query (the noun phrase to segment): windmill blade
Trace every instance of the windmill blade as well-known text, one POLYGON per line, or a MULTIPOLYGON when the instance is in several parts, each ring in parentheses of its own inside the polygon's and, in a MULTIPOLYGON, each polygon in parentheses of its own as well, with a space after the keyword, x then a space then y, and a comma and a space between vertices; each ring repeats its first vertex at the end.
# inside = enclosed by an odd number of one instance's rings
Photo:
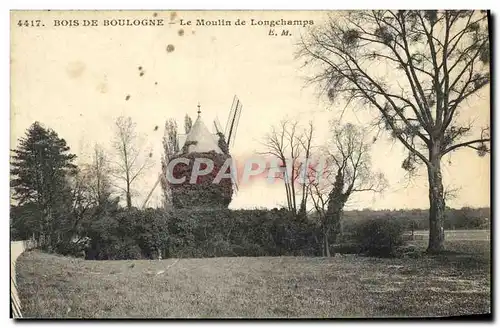
POLYGON ((222 130, 221 124, 220 123, 217 116, 214 120, 213 124, 214 122, 214 128, 215 126, 216 133, 223 133, 222 130))
POLYGON ((238 123, 241 113, 242 105, 238 98, 235 97, 236 101, 236 103, 234 106, 234 114, 230 121, 229 132, 227 136, 227 143, 230 148, 233 142, 234 145, 234 138, 238 123))
POLYGON ((162 173, 160 173, 156 182, 155 183, 153 187, 147 196, 142 206, 143 210, 144 209, 148 202, 151 196, 156 188, 160 182, 162 177, 162 173))
POLYGON ((229 125, 228 130, 229 130, 226 135, 227 135, 227 143, 229 147, 231 140, 232 133, 234 129, 234 124, 238 108, 239 100, 235 95, 235 98, 236 102, 233 102, 233 106, 231 112, 234 115, 230 116, 228 123, 229 125))
POLYGON ((227 136, 229 132, 232 120, 232 119, 234 116, 236 108, 236 103, 237 105, 238 99, 236 95, 233 98, 233 100, 229 114, 228 118, 226 122, 226 126, 224 131, 224 135, 227 136))
POLYGON ((235 142, 237 130, 238 128, 240 116, 241 116, 242 106, 241 102, 239 102, 239 106, 236 110, 234 124, 234 131, 233 131, 231 140, 229 140, 229 144, 228 145, 229 147, 233 147, 235 142))

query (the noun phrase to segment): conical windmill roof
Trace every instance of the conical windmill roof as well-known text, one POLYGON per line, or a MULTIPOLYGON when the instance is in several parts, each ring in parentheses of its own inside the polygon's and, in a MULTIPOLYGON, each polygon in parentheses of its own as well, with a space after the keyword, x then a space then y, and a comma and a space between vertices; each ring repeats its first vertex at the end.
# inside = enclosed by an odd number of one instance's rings
POLYGON ((206 152, 214 151, 217 153, 223 153, 214 137, 203 122, 199 115, 186 138, 184 144, 191 142, 196 142, 196 144, 189 145, 187 152, 201 152, 199 153, 206 152))

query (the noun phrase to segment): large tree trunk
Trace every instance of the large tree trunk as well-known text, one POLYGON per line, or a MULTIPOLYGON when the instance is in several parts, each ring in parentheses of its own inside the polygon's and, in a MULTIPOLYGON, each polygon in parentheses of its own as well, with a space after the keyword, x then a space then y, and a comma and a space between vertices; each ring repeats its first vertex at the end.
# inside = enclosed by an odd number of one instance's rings
POLYGON ((430 165, 428 165, 429 193, 430 206, 429 215, 429 242, 427 252, 432 253, 436 253, 444 250, 444 229, 445 207, 445 203, 440 163, 441 160, 436 145, 430 152, 430 165))
POLYGON ((331 232, 328 234, 332 236, 332 241, 335 245, 341 232, 341 219, 343 208, 345 203, 343 200, 343 196, 332 195, 328 203, 326 215, 326 219, 329 225, 331 232))
POLYGON ((285 181, 284 182, 286 192, 287 200, 288 209, 291 211, 292 211, 292 203, 290 193, 290 188, 289 184, 285 181))
POLYGON ((337 243, 338 236, 340 232, 340 223, 343 209, 348 198, 350 194, 343 193, 344 185, 344 176, 341 168, 339 168, 335 178, 335 181, 332 190, 330 191, 328 203, 327 208, 326 217, 327 221, 333 232, 333 244, 337 243))
MULTIPOLYGON (((330 257, 332 254, 330 248, 330 243, 329 239, 333 236, 332 240, 335 245, 339 231, 340 212, 334 209, 334 206, 329 203, 327 211, 323 220, 323 256, 330 257)), ((336 255, 334 250, 333 255, 336 255)))
POLYGON ((132 205, 131 200, 131 194, 130 187, 129 183, 127 183, 126 200, 127 204, 127 208, 130 209, 131 209, 132 205))
POLYGON ((329 237, 329 230, 324 224, 323 233, 323 256, 325 257, 329 257, 331 256, 330 252, 329 237))
POLYGON ((294 215, 297 214, 296 194, 295 189, 295 182, 294 169, 293 165, 295 164, 292 164, 292 169, 290 187, 290 195, 292 202, 292 210, 294 215))

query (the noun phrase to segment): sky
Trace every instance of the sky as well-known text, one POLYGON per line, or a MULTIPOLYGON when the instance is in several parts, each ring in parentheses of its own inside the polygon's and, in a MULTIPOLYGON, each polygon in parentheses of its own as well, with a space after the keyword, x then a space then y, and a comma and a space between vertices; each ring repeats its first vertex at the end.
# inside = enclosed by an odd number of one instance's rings
MULTIPOLYGON (((264 149, 261 143, 271 128, 285 118, 295 119, 305 125, 311 119, 316 127, 316 144, 323 144, 329 137, 329 121, 338 118, 344 104, 332 104, 318 94, 318 89, 305 83, 309 72, 301 68, 304 61, 295 57, 297 39, 308 29, 301 26, 287 26, 288 36, 269 36, 270 26, 248 26, 250 21, 277 19, 313 21, 316 26, 325 18, 326 12, 245 12, 145 11, 53 12, 13 12, 11 18, 11 148, 15 148, 19 139, 34 121, 39 121, 65 139, 80 163, 89 162, 93 145, 97 143, 106 149, 110 158, 114 155, 111 146, 114 122, 118 116, 130 116, 137 125, 137 132, 142 135, 147 152, 151 151, 155 164, 135 185, 138 192, 133 202, 140 205, 155 183, 160 169, 161 143, 164 121, 174 117, 182 130, 184 115, 189 114, 195 120, 198 102, 201 106, 201 117, 210 130, 215 117, 225 126, 234 94, 238 96, 243 106, 232 154, 236 159, 250 157, 264 149), (102 26, 104 19, 164 19, 164 26, 102 26), (196 19, 233 21, 232 26, 196 26, 196 19), (17 27, 18 20, 38 20, 44 27, 17 27), (78 20, 80 26, 54 26, 54 20, 78 20), (101 26, 93 27, 81 26, 85 20, 97 19, 101 26), (238 18, 248 22, 244 27, 233 24, 238 18), (192 19, 193 25, 181 25, 181 19, 185 22, 192 19), (139 65, 144 73, 140 76, 139 65)), ((416 177, 409 182, 400 164, 405 156, 403 145, 381 137, 373 146, 371 154, 374 170, 383 172, 389 183, 388 189, 382 194, 357 194, 348 204, 347 209, 427 208, 429 203, 425 169, 421 168, 416 177)), ((446 203, 453 207, 490 205, 490 157, 477 157, 473 150, 463 149, 443 159, 444 188, 458 189, 457 196, 446 203)), ((230 204, 231 208, 270 208, 286 204, 283 184, 258 181, 241 187, 230 204)), ((472 99, 462 115, 464 119, 474 119, 478 125, 489 124, 489 88, 485 88, 477 97, 472 99)), ((347 108, 342 121, 366 124, 371 116, 358 108, 347 108)), ((149 204, 160 204, 161 190, 156 188, 149 204)), ((282 27, 274 27, 275 32, 281 32, 282 27)))

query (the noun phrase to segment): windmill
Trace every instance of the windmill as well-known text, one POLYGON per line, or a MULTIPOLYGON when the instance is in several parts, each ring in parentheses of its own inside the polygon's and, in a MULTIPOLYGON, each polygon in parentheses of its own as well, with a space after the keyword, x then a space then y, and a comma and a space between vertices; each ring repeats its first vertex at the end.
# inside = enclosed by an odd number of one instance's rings
MULTIPOLYGON (((228 150, 234 146, 235 139, 240 117, 241 116, 242 104, 235 94, 233 102, 229 112, 228 120, 227 120, 225 128, 223 133, 222 127, 217 117, 215 118, 213 122, 216 132, 213 136, 214 140, 218 140, 221 134, 226 142, 228 150)), ((161 180, 162 175, 161 172, 153 187, 145 199, 142 207, 144 208, 147 204, 151 196, 161 180)), ((178 134, 178 141, 179 147, 181 150, 187 137, 187 134, 178 134)), ((233 184, 235 188, 235 193, 239 190, 235 179, 233 179, 233 184)), ((198 114, 200 114, 200 110, 198 106, 198 114)))

